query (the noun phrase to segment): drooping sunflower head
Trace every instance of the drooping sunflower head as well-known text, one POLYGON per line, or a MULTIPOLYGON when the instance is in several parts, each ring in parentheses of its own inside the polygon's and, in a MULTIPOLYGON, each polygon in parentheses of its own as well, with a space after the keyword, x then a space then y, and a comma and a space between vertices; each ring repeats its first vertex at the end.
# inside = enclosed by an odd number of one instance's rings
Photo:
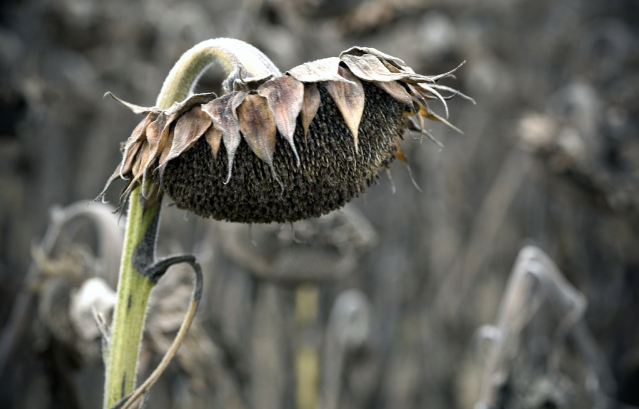
POLYGON ((226 67, 231 73, 224 84, 226 94, 220 97, 213 94, 195 94, 165 110, 140 107, 117 100, 144 117, 125 143, 122 161, 107 183, 107 188, 116 177, 129 181, 121 197, 126 197, 131 190, 148 179, 174 200, 178 207, 190 210, 201 216, 236 222, 259 223, 294 221, 322 215, 340 207, 360 193, 375 180, 379 171, 388 167, 395 157, 405 161, 399 143, 407 129, 423 129, 423 118, 448 122, 430 110, 427 101, 438 99, 446 106, 445 100, 455 95, 464 95, 436 82, 453 72, 435 76, 418 75, 401 60, 370 48, 354 47, 335 57, 302 64, 283 74, 259 51, 237 40, 216 39, 216 45, 232 55, 238 44, 260 61, 256 70, 247 69, 246 54, 233 60, 234 67, 226 67))

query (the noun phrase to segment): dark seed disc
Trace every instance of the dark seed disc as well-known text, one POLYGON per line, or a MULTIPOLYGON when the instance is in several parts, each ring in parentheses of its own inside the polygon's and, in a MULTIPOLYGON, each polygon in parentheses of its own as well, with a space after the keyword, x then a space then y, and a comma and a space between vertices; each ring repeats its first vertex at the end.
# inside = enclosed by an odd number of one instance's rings
POLYGON ((228 170, 227 154, 222 144, 216 160, 204 138, 200 138, 194 147, 167 164, 160 186, 176 203, 179 208, 187 209, 201 216, 234 222, 261 223, 294 221, 320 216, 341 207, 375 181, 380 170, 388 166, 393 159, 396 138, 404 132, 403 106, 375 85, 363 82, 366 99, 364 113, 359 127, 358 152, 355 152, 353 137, 336 105, 324 88, 320 86, 321 102, 318 112, 311 123, 306 142, 301 123, 298 119, 294 140, 302 164, 297 166, 294 154, 287 142, 278 134, 273 163, 277 177, 283 185, 283 190, 268 166, 251 151, 246 141, 242 140, 235 156, 232 176, 228 184, 224 184, 228 170))

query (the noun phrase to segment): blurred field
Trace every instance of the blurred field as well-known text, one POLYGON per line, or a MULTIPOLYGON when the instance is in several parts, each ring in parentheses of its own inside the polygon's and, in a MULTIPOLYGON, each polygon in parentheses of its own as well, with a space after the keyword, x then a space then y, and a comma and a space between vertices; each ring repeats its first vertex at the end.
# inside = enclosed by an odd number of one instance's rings
MULTIPOLYGON (((101 404, 103 378, 94 323, 70 316, 79 288, 94 274, 114 289, 119 255, 118 217, 97 205, 87 224, 72 218, 86 206, 59 210, 73 203, 93 200, 121 158, 119 146, 140 119, 102 95, 108 91, 136 104, 151 106, 169 69, 185 50, 208 37, 239 37, 263 50, 282 71, 310 60, 336 55, 354 45, 373 47, 400 58, 419 73, 438 74, 468 61, 447 84, 475 98, 477 106, 460 99, 450 100, 451 122, 465 132, 463 136, 438 123, 428 127, 446 148, 408 138, 403 143, 419 192, 402 163, 394 163, 391 183, 386 176, 343 211, 315 221, 278 226, 241 226, 201 219, 169 206, 163 211, 159 253, 196 253, 205 271, 206 300, 180 354, 151 393, 150 408, 365 408, 470 408, 492 395, 497 408, 619 408, 639 406, 639 3, 631 0, 454 0, 450 1, 388 0, 298 0, 189 1, 5 0, 0 7, 0 408, 94 408, 101 404), (533 257, 531 280, 506 288, 519 251, 529 243, 538 246, 556 263, 558 272, 533 257), (300 388, 303 382, 318 364, 317 390, 300 388), (63 225, 60 237, 50 232, 63 225)), ((178 328, 192 288, 189 272, 175 268, 155 291, 142 350, 141 378, 156 366, 178 328)), ((204 75, 197 90, 219 92, 224 73, 216 66, 204 75)), ((115 204, 121 183, 106 195, 115 204)))

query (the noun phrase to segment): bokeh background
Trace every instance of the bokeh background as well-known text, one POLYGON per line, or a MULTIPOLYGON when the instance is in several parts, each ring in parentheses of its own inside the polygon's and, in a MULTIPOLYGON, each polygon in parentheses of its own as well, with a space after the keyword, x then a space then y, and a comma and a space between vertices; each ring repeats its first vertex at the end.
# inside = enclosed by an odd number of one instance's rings
MULTIPOLYGON (((120 145, 140 119, 102 95, 108 91, 136 104, 151 106, 169 69, 184 51, 200 41, 216 37, 237 37, 262 49, 282 71, 304 62, 337 54, 354 45, 373 47, 402 59, 418 73, 439 74, 467 61, 446 83, 474 97, 476 106, 460 98, 450 101, 451 121, 465 132, 463 136, 436 122, 428 127, 446 148, 407 137, 403 143, 418 191, 403 163, 395 163, 391 173, 345 209, 322 219, 279 226, 241 226, 205 220, 168 206, 163 212, 159 254, 196 253, 205 270, 206 298, 185 346, 151 394, 149 408, 474 408, 622 408, 639 406, 639 3, 632 0, 375 0, 240 0, 192 1, 4 0, 0 6, 0 403, 1 408, 94 408, 101 404, 102 374, 99 337, 80 295, 90 280, 107 313, 115 284, 123 220, 98 204, 87 205, 99 192, 120 159, 120 145), (558 272, 531 262, 521 284, 506 287, 520 249, 530 244, 538 246, 558 265, 558 272)), ((157 364, 178 328, 191 292, 190 271, 176 267, 156 290, 142 347, 141 380, 157 364)), ((215 66, 205 74, 197 90, 218 92, 225 73, 215 66)), ((119 184, 106 197, 116 204, 119 184)))

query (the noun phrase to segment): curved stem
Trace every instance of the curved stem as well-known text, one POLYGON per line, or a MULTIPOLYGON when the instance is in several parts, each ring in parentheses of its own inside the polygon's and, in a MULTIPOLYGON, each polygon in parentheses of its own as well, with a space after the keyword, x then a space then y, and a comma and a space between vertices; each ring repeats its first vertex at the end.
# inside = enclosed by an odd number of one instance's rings
POLYGON ((163 85, 162 90, 157 99, 156 106, 161 109, 168 109, 174 102, 184 100, 191 92, 198 79, 213 62, 217 61, 224 67, 229 75, 240 69, 242 77, 264 77, 270 74, 279 75, 280 71, 263 53, 254 47, 242 41, 228 38, 218 38, 201 42, 182 55, 170 72, 163 85))

